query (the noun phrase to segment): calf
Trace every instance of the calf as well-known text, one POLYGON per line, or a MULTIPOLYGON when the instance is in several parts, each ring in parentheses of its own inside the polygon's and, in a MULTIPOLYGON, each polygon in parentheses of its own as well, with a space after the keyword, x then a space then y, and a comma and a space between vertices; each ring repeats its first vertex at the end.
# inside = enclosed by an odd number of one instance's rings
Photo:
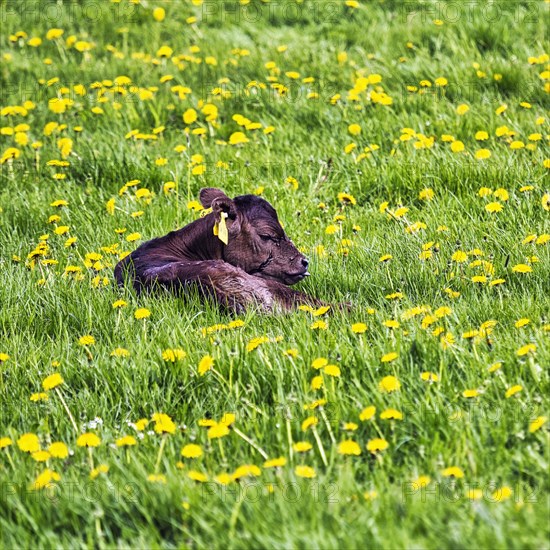
POLYGON ((321 305, 321 301, 288 287, 308 276, 308 261, 297 249, 287 236, 279 222, 276 211, 265 199, 252 195, 243 195, 230 199, 220 189, 206 188, 200 191, 200 200, 205 209, 202 217, 179 230, 146 242, 118 263, 115 269, 115 277, 120 287, 127 281, 131 281, 138 293, 156 286, 164 287, 174 291, 180 291, 191 285, 196 285, 201 295, 212 297, 219 305, 240 313, 250 306, 256 305, 267 311, 278 309, 288 310, 300 304, 321 305))

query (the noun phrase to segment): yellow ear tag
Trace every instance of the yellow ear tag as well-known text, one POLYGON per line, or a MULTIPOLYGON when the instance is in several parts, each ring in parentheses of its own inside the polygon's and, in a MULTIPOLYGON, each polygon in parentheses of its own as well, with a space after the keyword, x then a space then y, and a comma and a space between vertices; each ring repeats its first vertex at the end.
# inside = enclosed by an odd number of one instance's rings
POLYGON ((211 213, 212 213, 212 208, 207 208, 209 209, 203 209, 200 213, 200 217, 202 218, 211 213))
POLYGON ((219 224, 216 224, 215 231, 217 227, 218 238, 226 245, 228 244, 228 231, 226 223, 226 219, 228 216, 228 214, 222 211, 219 224))

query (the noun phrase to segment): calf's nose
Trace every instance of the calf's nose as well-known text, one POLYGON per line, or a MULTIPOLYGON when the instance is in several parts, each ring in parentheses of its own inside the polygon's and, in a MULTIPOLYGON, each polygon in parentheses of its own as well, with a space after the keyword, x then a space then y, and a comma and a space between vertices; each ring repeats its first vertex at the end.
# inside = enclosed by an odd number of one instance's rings
POLYGON ((309 264, 309 262, 307 258, 303 258, 302 260, 302 264, 304 268, 307 268, 309 264))

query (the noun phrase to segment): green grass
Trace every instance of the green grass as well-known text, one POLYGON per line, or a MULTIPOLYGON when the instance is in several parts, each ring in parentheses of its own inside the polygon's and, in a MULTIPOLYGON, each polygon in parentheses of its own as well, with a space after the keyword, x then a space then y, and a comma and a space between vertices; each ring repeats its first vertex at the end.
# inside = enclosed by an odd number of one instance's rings
POLYGON ((13 442, 0 451, 0 536, 3 547, 81 547, 350 548, 548 548, 548 425, 529 431, 535 418, 548 416, 549 296, 548 130, 548 59, 544 57, 549 4, 542 2, 361 2, 357 10, 338 2, 252 2, 247 7, 220 3, 162 2, 135 5, 123 2, 3 3, 1 108, 34 102, 26 115, 3 111, 0 154, 15 146, 20 156, 0 164, 0 436, 13 442), (311 258, 311 277, 298 287, 328 302, 352 302, 351 312, 335 310, 317 318, 305 310, 279 316, 247 312, 242 327, 202 336, 202 329, 234 320, 196 297, 142 296, 115 287, 111 271, 120 255, 199 216, 187 206, 204 186, 220 186, 230 195, 259 192, 275 206, 289 236, 311 258), (16 443, 24 433, 38 434, 41 449, 61 440, 71 455, 40 462, 16 443), (139 88, 156 87, 148 100, 126 88, 123 96, 103 82, 104 102, 99 102, 96 83, 125 75, 139 88), (132 423, 162 411, 176 423, 175 434, 157 435, 152 421, 139 436, 132 423), (200 419, 221 420, 226 412, 235 414, 234 430, 221 439, 209 439, 200 419), (47 376, 59 372, 65 381, 44 400, 30 401, 47 376), (382 76, 354 101, 347 97, 358 77, 382 76), (260 467, 225 486, 214 479, 245 465, 260 467), (186 135, 182 114, 191 107, 199 113, 189 129, 206 128, 206 136, 186 135), (102 443, 91 452, 76 444, 81 432, 97 433, 102 443), (49 160, 62 159, 58 139, 73 139, 65 168, 46 165, 49 160), (310 366, 320 356, 341 368, 337 379, 310 366), (350 438, 360 445, 359 457, 339 454, 339 443, 350 438), (388 374, 399 378, 400 390, 383 394, 378 384, 388 374), (47 101, 58 96, 73 100, 64 113, 53 113, 47 101), (60 477, 39 490, 32 485, 47 467, 60 477), (204 455, 193 460, 180 455, 188 443, 200 444, 204 455), (133 129, 147 134, 163 125, 155 141, 124 137, 133 129), (374 438, 386 439, 389 448, 373 455, 365 446, 374 438), (162 45, 169 45, 181 65, 154 56, 162 45), (283 468, 263 468, 263 455, 286 458, 283 468), (202 104, 213 103, 219 111, 214 123, 205 122, 202 104), (162 359, 166 349, 183 349, 187 356, 173 363, 162 359), (199 376, 198 364, 206 354, 214 358, 214 370, 199 376), (87 54, 66 43, 71 35, 94 46, 87 54), (262 126, 245 130, 232 118, 237 113, 262 126), (250 141, 238 146, 227 144, 233 132, 243 131, 250 141), (508 196, 479 196, 481 187, 506 189, 508 196), (205 173, 192 175, 192 158, 202 154, 205 173), (136 437, 137 445, 127 449, 115 445, 124 434, 136 437), (373 90, 392 97, 391 106, 371 101, 373 90), (464 151, 454 153, 444 134, 464 142, 464 151), (96 269, 85 267, 89 252, 103 255, 96 269), (43 130, 49 121, 68 126, 46 137, 43 130), (401 411, 403 420, 380 419, 386 408, 401 411), (92 480, 90 459, 109 468, 92 480), (463 470, 464 478, 444 477, 444 469, 455 466, 463 470), (299 477, 296 466, 313 467, 315 479, 299 477), (29 257, 46 234, 47 254, 29 257), (362 421, 358 416, 369 405, 377 408, 373 418, 362 421), (183 100, 170 90, 176 84, 191 89, 183 100), (49 28, 64 29, 61 39, 45 39, 49 28), (167 18, 156 22, 151 11, 163 5, 167 18), (249 341, 264 336, 270 340, 248 352, 249 341), (283 97, 270 86, 276 80, 289 88, 283 97), (303 454, 292 449, 299 440, 313 447, 303 454), (190 470, 207 475, 205 484, 189 478, 190 470), (150 309, 149 319, 134 319, 137 308, 150 309), (338 193, 351 193, 357 204, 342 203, 338 193), (312 415, 318 423, 303 432, 301 423, 312 415), (305 411, 304 406, 324 398, 324 407, 305 411), (225 98, 210 93, 217 85, 232 94, 225 98), (503 204, 500 213, 484 209, 491 201, 503 204), (124 183, 136 179, 141 183, 119 195, 124 183), (135 197, 139 187, 152 191, 149 199, 135 197), (363 335, 351 331, 356 322, 368 325, 363 335), (126 348, 129 357, 111 357, 115 348, 126 348), (437 382, 422 381, 422 372, 436 373, 437 382), (457 250, 469 253, 465 262, 452 259, 457 250), (477 160, 478 149, 489 149, 491 158, 477 160), (418 197, 425 188, 434 190, 431 201, 418 197), (85 334, 94 336, 94 345, 78 344, 85 334), (43 38, 38 48, 26 44, 34 35, 43 38), (349 135, 350 124, 360 124, 361 135, 349 135), (313 377, 323 375, 324 385, 315 391, 313 377), (512 490, 507 498, 494 498, 504 486, 512 490), (66 266, 79 266, 81 275, 66 274, 66 266), (480 129, 489 133, 486 142, 474 138, 480 129), (536 346, 523 356, 516 353, 528 343, 536 346), (265 87, 247 94, 251 80, 265 87), (508 398, 505 392, 517 384, 522 390, 508 398), (382 323, 392 318, 400 323, 393 330, 382 323), (419 259, 424 247, 434 252, 431 258, 419 259), (514 271, 519 264, 529 265, 531 273, 514 271), (86 88, 83 97, 72 90, 78 83, 86 88), (114 197, 115 211, 109 214, 105 204, 114 197), (391 351, 398 355, 392 362, 380 360, 391 351), (477 397, 463 397, 464 390, 479 390, 477 397), (456 114, 459 104, 469 105, 467 114, 456 114), (128 304, 119 310, 111 305, 121 298, 128 304), (380 147, 361 159, 365 146, 380 147), (418 484, 419 475, 431 478, 424 488, 418 484), (516 133, 496 135, 502 125, 516 133), (140 233, 139 241, 127 242, 130 233, 140 233), (327 328, 310 328, 319 318, 327 328), (19 30, 28 37, 9 40, 19 30), (483 322, 496 321, 487 334, 483 322), (50 206, 60 198, 69 206, 50 206), (511 149, 514 140, 527 147, 511 149))

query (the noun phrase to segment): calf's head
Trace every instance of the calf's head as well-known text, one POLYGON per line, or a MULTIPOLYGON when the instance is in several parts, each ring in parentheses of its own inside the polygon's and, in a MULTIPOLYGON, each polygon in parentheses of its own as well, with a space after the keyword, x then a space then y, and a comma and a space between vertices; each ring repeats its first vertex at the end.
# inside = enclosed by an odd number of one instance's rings
POLYGON ((230 199, 221 190, 214 188, 205 188, 200 191, 200 201, 205 208, 212 208, 212 214, 218 224, 224 217, 227 228, 228 240, 223 252, 225 261, 253 275, 268 279, 273 279, 288 285, 297 283, 308 275, 308 260, 297 249, 285 233, 278 219, 276 211, 266 200, 254 195, 244 195, 230 199))

